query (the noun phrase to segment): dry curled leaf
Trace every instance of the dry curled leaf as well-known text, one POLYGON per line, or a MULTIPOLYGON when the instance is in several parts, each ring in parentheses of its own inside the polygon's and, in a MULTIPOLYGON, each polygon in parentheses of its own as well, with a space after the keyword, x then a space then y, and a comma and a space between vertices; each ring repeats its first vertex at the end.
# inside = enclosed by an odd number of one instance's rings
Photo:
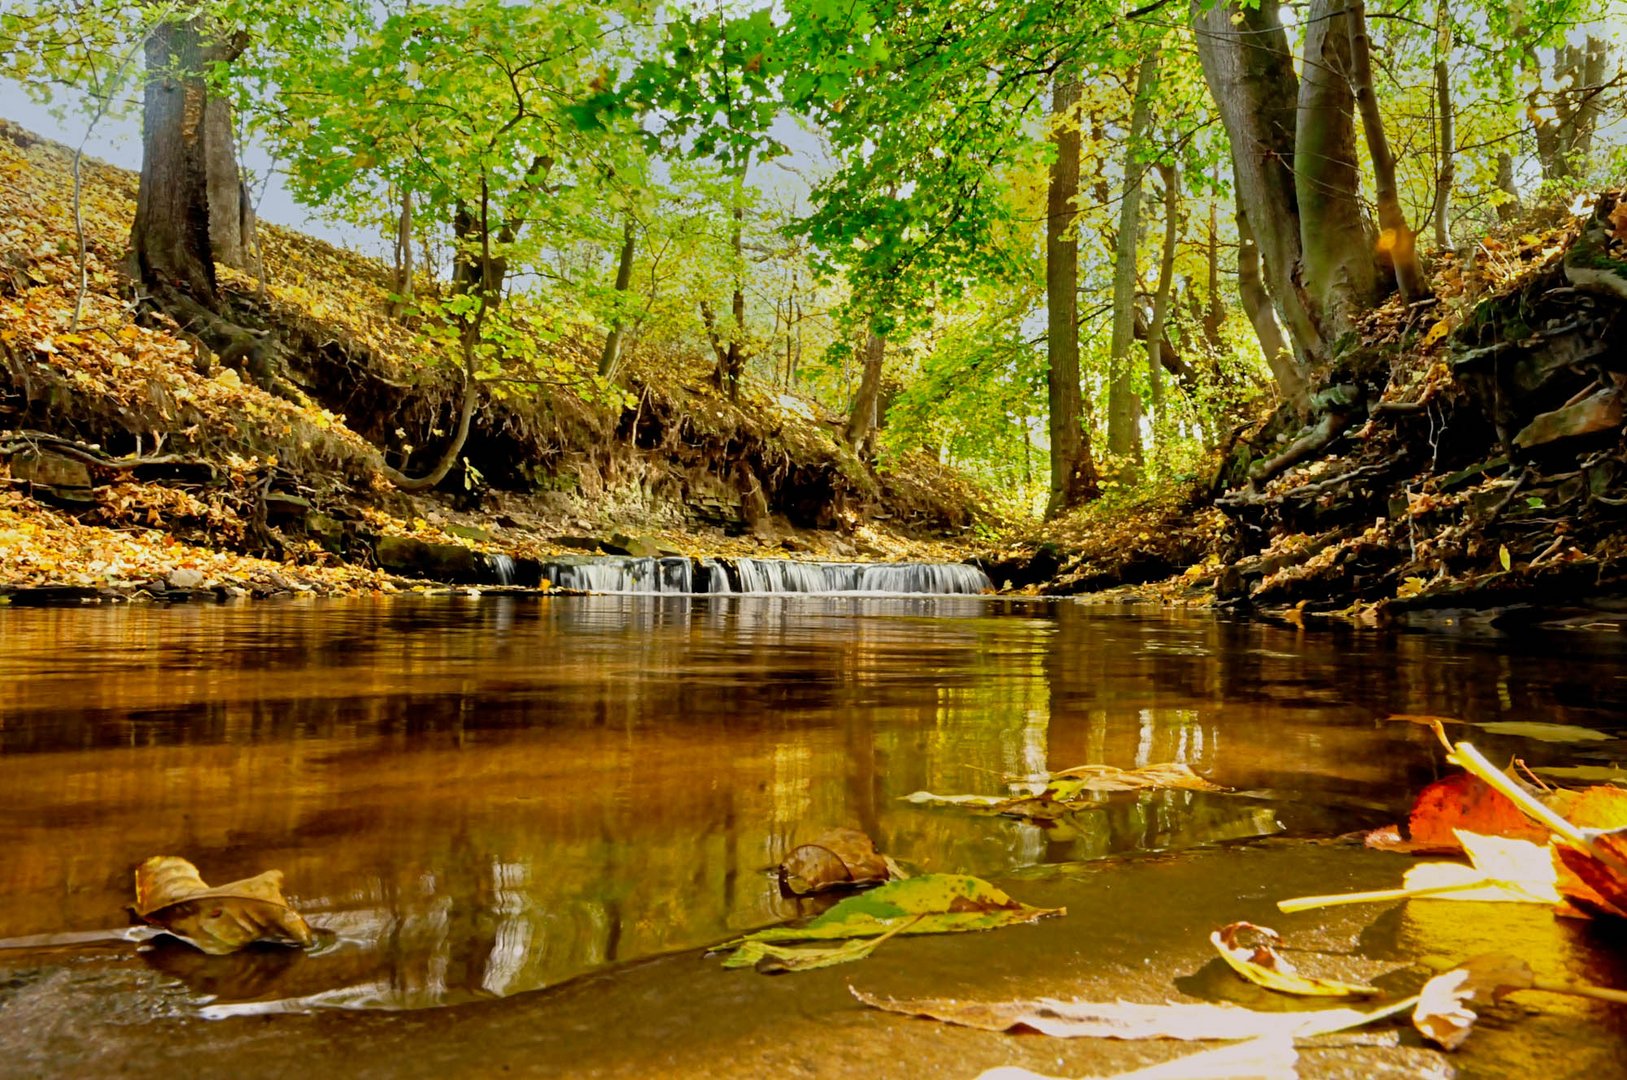
POLYGON ((1413 1023, 1426 1038, 1447 1050, 1456 1049, 1467 1037, 1478 1016, 1470 1004, 1484 1004, 1496 1001, 1511 991, 1532 988, 1534 977, 1531 967, 1522 960, 1502 954, 1487 954, 1467 961, 1458 967, 1432 979, 1423 987, 1413 1014, 1413 1023))
POLYGON ((847 828, 838 828, 792 850, 778 868, 782 890, 791 895, 807 895, 830 890, 884 882, 897 875, 893 863, 877 849, 873 840, 863 832, 847 828))
POLYGON ((1330 997, 1371 996, 1380 992, 1375 987, 1301 975, 1293 964, 1276 951, 1282 939, 1274 929, 1240 921, 1232 923, 1211 934, 1210 940, 1228 966, 1249 981, 1270 990, 1293 995, 1330 997))
POLYGON ((314 938, 306 921, 288 905, 281 891, 282 871, 275 870, 217 887, 207 886, 192 863, 177 856, 155 856, 142 863, 135 872, 136 914, 144 920, 212 955, 231 953, 257 941, 310 946, 314 938))

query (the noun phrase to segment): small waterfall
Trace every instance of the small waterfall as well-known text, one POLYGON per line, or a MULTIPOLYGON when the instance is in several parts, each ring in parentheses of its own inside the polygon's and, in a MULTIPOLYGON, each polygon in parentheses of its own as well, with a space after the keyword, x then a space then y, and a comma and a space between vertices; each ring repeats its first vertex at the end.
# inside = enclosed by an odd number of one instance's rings
POLYGON ((499 585, 507 586, 515 583, 515 564, 512 558, 505 554, 487 554, 485 558, 489 569, 499 585))
POLYGON ((700 559, 695 580, 695 592, 719 595, 730 594, 734 592, 730 581, 727 567, 719 560, 711 558, 700 559))
POLYGON ((555 588, 607 593, 747 595, 760 594, 838 595, 847 594, 935 595, 975 595, 994 588, 988 577, 978 568, 965 564, 816 562, 751 558, 694 560, 683 557, 645 558, 570 556, 541 563, 541 577, 555 588))

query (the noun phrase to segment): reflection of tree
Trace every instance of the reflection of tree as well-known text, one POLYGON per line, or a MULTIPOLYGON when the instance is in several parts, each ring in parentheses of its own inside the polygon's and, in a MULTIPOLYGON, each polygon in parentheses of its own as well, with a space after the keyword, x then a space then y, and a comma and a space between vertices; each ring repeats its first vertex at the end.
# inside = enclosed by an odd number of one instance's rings
MULTIPOLYGON (((344 988, 345 1002, 417 1005, 547 986, 607 962, 699 945, 799 913, 764 872, 791 847, 834 825, 863 827, 894 855, 926 868, 993 875, 1034 863, 1181 847, 1266 831, 1273 802, 1179 792, 1113 796, 1050 827, 899 802, 911 790, 1003 792, 1006 776, 1079 765, 1183 761, 1224 785, 1297 791, 1324 802, 1329 828, 1355 799, 1403 801, 1436 757, 1421 729, 1371 722, 1388 711, 1445 712, 1481 720, 1556 699, 1556 678, 1621 692, 1578 667, 1614 671, 1613 657, 1502 657, 1420 635, 1367 642, 1171 616, 1107 617, 1073 606, 997 608, 977 601, 612 598, 6 613, 0 674, 0 843, 0 935, 97 928, 119 922, 134 864, 156 852, 187 854, 215 881, 281 867, 292 895, 337 935, 334 944, 262 979, 219 985, 222 996, 304 996, 344 988)), ((1586 701, 1544 705, 1544 718, 1593 718, 1586 701)))

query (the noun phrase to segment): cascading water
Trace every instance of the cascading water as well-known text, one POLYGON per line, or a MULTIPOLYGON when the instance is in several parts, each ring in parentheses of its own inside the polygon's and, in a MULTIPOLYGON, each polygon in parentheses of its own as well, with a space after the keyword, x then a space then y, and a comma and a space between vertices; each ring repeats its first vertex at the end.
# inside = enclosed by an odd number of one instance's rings
POLYGON ((752 558, 692 560, 684 557, 642 558, 573 556, 541 563, 540 576, 554 588, 607 593, 663 594, 791 594, 814 595, 852 594, 935 595, 974 595, 994 588, 984 571, 965 564, 812 562, 752 558))
POLYGON ((513 559, 505 554, 487 554, 485 558, 489 569, 499 585, 507 586, 514 584, 516 567, 513 559))

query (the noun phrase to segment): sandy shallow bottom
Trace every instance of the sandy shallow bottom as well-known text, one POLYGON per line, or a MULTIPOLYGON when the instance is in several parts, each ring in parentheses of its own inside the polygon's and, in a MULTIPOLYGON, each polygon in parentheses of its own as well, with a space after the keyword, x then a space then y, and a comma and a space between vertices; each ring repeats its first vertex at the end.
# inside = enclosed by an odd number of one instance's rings
MULTIPOLYGON (((1542 974, 1627 986, 1627 937, 1619 928, 1559 920, 1539 906, 1421 901, 1280 915, 1273 901, 1291 895, 1383 887, 1400 878, 1406 859, 1341 845, 1271 840, 1242 846, 1036 869, 1000 882, 1027 903, 1068 907, 1068 916, 997 932, 891 941, 864 962, 798 975, 769 976, 722 969, 717 959, 692 950, 614 967, 554 988, 488 1002, 407 1012, 336 1010, 205 1019, 212 978, 233 977, 244 956, 169 966, 133 945, 7 953, 0 960, 0 1073, 7 1076, 426 1077, 515 1075, 573 1077, 974 1077, 987 1067, 1017 1065, 1059 1076, 1099 1076, 1175 1057, 1208 1044, 1135 1043, 987 1033, 868 1010, 851 997, 848 986, 886 996, 994 999, 1043 996, 1140 1001, 1228 1001, 1258 1009, 1300 1008, 1302 1003, 1249 986, 1231 975, 1209 949, 1207 933, 1225 922, 1244 918, 1279 928, 1304 972, 1374 980, 1392 999, 1412 992, 1436 965, 1493 950, 1516 950, 1542 974)), ((1300 1069, 1306 1077, 1607 1077, 1627 1058, 1627 1009, 1528 992, 1486 1009, 1469 1043, 1452 1056, 1427 1049, 1408 1025, 1380 1024, 1364 1035, 1302 1045, 1300 1069)))

